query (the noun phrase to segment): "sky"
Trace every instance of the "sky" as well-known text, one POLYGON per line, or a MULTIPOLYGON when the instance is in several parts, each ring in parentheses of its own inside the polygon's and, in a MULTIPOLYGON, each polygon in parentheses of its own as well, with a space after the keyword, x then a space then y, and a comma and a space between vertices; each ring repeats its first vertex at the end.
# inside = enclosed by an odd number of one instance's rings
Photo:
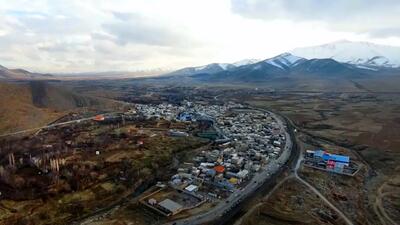
POLYGON ((233 62, 248 58, 262 59, 271 57, 297 47, 317 45, 339 40, 366 41, 380 44, 400 46, 400 0, 394 0, 216 0, 57 0, 0 0, 0 65, 12 68, 22 68, 37 72, 81 72, 114 71, 168 70, 189 66, 196 66, 216 62, 233 62))

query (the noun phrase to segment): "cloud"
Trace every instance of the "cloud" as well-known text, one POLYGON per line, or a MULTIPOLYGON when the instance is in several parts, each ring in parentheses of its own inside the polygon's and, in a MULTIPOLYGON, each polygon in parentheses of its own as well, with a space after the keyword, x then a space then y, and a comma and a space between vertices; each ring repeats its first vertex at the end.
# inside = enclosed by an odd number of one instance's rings
POLYGON ((245 0, 167 0, 50 0, 13 0, 0 3, 0 65, 13 68, 21 67, 30 70, 42 72, 73 72, 123 70, 137 70, 157 68, 175 68, 198 65, 214 62, 232 62, 247 58, 267 58, 296 47, 324 43, 340 39, 371 41, 381 41, 379 43, 400 45, 399 29, 400 25, 398 0, 373 1, 369 0, 245 0))
POLYGON ((113 12, 114 17, 118 20, 111 23, 106 23, 102 25, 102 26, 107 33, 113 36, 116 43, 121 45, 125 45, 130 43, 151 45, 164 46, 180 45, 185 43, 185 37, 188 41, 188 39, 184 33, 180 33, 172 27, 164 24, 164 26, 161 21, 158 21, 153 18, 148 18, 139 14, 129 13, 113 12))
POLYGON ((231 0, 231 11, 246 18, 260 19, 270 21, 275 20, 308 21, 313 21, 325 23, 331 28, 341 31, 347 31, 363 33, 368 33, 382 28, 389 30, 393 27, 400 27, 400 1, 396 0, 333 0, 270 0, 266 1, 260 0, 231 0))
POLYGON ((47 18, 49 16, 45 14, 40 12, 20 11, 22 10, 9 10, 7 13, 7 14, 15 17, 26 18, 37 19, 41 19, 43 20, 47 18))
POLYGON ((400 37, 400 27, 395 27, 391 28, 387 28, 375 29, 370 31, 369 34, 372 37, 382 38, 395 37, 400 37))

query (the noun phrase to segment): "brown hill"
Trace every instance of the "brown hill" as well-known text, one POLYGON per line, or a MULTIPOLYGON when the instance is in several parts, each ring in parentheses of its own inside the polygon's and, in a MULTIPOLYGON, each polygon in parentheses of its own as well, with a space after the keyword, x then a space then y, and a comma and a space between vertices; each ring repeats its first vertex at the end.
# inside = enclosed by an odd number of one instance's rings
POLYGON ((0 134, 10 132, 43 126, 44 125, 71 111, 74 111, 81 107, 99 108, 105 110, 117 107, 119 104, 110 100, 79 95, 61 87, 57 87, 50 85, 46 82, 42 81, 32 81, 27 83, 12 83, 0 82, 0 134))
POLYGON ((46 74, 34 73, 21 69, 9 69, 5 67, 0 65, 0 80, 39 80, 54 79, 54 76, 49 74, 46 74))
POLYGON ((49 108, 54 109, 59 111, 63 111, 72 109, 80 107, 89 107, 98 106, 102 105, 107 104, 108 100, 91 97, 73 93, 73 92, 67 89, 62 86, 54 86, 45 81, 30 81, 28 84, 31 94, 32 104, 37 107, 42 108, 49 108))
POLYGON ((32 98, 31 91, 28 85, 19 85, 3 83, 0 83, 0 132, 14 131, 36 127, 43 125, 54 120, 63 114, 52 109, 44 108, 40 108, 35 106, 32 102, 32 98))

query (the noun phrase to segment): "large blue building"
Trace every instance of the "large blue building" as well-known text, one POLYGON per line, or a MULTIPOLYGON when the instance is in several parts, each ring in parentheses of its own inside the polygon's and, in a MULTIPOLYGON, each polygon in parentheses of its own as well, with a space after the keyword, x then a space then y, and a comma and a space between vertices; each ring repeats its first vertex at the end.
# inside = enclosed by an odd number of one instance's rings
POLYGON ((313 152, 313 156, 315 158, 320 158, 324 160, 326 162, 331 161, 335 161, 333 162, 343 164, 347 166, 348 166, 350 162, 350 158, 349 156, 333 154, 327 152, 323 150, 316 150, 316 151, 308 151, 309 154, 312 154, 312 152, 313 152))
POLYGON ((192 117, 193 118, 191 114, 189 113, 184 112, 180 113, 177 117, 178 120, 183 121, 192 121, 192 117))

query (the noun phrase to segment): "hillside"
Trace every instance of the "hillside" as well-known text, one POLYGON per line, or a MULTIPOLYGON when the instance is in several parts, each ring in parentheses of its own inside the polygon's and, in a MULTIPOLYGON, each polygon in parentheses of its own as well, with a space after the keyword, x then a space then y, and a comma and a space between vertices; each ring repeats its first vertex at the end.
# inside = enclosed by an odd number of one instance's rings
POLYGON ((7 131, 14 131, 36 127, 43 125, 54 120, 58 117, 62 115, 62 113, 48 108, 43 108, 37 107, 33 104, 32 99, 32 94, 30 89, 28 85, 19 85, 3 83, 0 83, 0 118, 2 122, 0 124, 0 132, 3 133, 7 131))
POLYGON ((62 87, 50 85, 46 82, 40 81, 30 81, 29 84, 29 88, 31 92, 32 104, 40 108, 49 108, 61 111, 75 108, 80 107, 94 106, 104 104, 106 100, 102 100, 95 98, 73 93, 73 92, 62 87))
POLYGON ((96 107, 104 109, 114 107, 117 103, 110 100, 84 96, 75 94, 68 90, 61 87, 56 87, 41 81, 32 81, 32 82, 20 84, 0 82, 0 133, 10 132, 42 126, 73 110, 75 110, 80 107, 96 107))
POLYGON ((0 65, 0 80, 39 80, 54 79, 54 76, 49 74, 44 74, 34 73, 21 69, 9 69, 5 67, 0 65))

